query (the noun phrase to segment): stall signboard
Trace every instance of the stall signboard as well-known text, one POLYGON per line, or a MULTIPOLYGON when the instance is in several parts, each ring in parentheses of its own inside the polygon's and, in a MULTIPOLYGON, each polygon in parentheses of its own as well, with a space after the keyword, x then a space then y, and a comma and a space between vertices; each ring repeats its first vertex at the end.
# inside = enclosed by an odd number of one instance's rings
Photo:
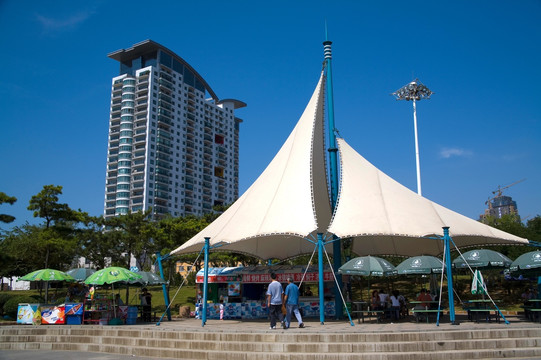
MULTIPOLYGON (((208 283, 226 283, 234 281, 239 281, 242 279, 242 275, 209 275, 208 278, 208 283)), ((204 281, 204 277, 203 275, 198 273, 196 277, 196 282, 199 283, 203 283, 204 281)))
POLYGON ((240 296, 241 288, 241 283, 239 282, 231 282, 229 283, 228 284, 228 296, 240 296))
POLYGON ((41 313, 39 308, 39 304, 18 304, 17 320, 17 324, 28 324, 39 325, 41 322, 41 313))
MULTIPOLYGON (((243 283, 271 283, 270 272, 238 273, 243 268, 213 268, 209 270, 208 279, 208 283, 227 283, 239 281, 243 283), (223 274, 223 272, 237 272, 232 274, 223 274)), ((303 282, 318 282, 319 278, 318 272, 302 272, 300 268, 299 271, 289 270, 278 272, 276 273, 278 282, 286 283, 288 278, 291 277, 294 282, 300 282, 304 278, 303 282)), ((324 282, 334 281, 334 279, 331 271, 324 271, 324 282)), ((202 269, 196 274, 196 283, 204 283, 204 274, 202 269)))
POLYGON ((41 319, 42 324, 65 324, 65 305, 63 304, 61 305, 51 305, 41 306, 41 319))
MULTIPOLYGON (((319 273, 305 273, 307 274, 299 273, 277 273, 277 281, 284 283, 287 282, 287 278, 292 278, 294 282, 300 282, 304 276, 304 282, 317 282, 319 279, 319 273)), ((271 282, 270 274, 243 274, 242 279, 243 283, 267 283, 271 282)), ((331 272, 324 272, 324 281, 332 281, 334 280, 331 272)))

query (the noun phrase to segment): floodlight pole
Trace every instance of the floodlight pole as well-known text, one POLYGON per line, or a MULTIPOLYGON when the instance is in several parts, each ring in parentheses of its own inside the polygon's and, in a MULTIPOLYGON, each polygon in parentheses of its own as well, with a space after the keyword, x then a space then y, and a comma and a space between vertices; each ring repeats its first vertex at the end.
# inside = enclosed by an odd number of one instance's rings
POLYGON ((396 100, 404 100, 408 101, 412 99, 413 103, 414 127, 415 143, 416 164, 417 182, 417 194, 422 195, 421 183, 420 166, 419 148, 418 139, 418 132, 416 110, 416 101, 419 101, 423 99, 429 99, 433 92, 430 90, 417 79, 416 79, 393 93, 392 93, 396 98, 396 100))
POLYGON ((422 195, 421 183, 420 166, 419 148, 418 137, 417 123, 416 108, 416 101, 417 100, 413 99, 413 108, 414 122, 415 144, 416 164, 417 186, 417 191, 419 195, 422 195))
MULTIPOLYGON (((332 70, 332 50, 331 48, 332 42, 328 40, 327 31, 326 27, 325 32, 326 40, 323 42, 327 84, 326 85, 327 92, 329 144, 328 150, 330 167, 329 171, 330 175, 331 191, 330 190, 331 204, 333 212, 336 206, 338 194, 338 167, 336 137, 335 133, 334 108, 332 70)), ((333 244, 333 269, 336 274, 342 263, 342 257, 341 250, 342 242, 335 237, 333 244)), ((340 288, 342 287, 342 278, 338 277, 334 293, 335 297, 335 312, 337 320, 343 317, 340 288)), ((317 260, 322 263, 322 257, 317 260)), ((320 308, 320 313, 323 311, 320 308)))

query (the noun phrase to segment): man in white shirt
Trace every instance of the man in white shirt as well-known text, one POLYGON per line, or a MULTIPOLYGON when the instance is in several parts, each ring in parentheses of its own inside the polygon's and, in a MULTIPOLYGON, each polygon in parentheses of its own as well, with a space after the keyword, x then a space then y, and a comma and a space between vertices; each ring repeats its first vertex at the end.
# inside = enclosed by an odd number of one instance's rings
POLYGON ((283 319, 283 315, 281 310, 283 301, 283 296, 284 292, 282 286, 276 279, 276 274, 271 272, 271 278, 272 280, 268 287, 266 295, 267 295, 267 305, 269 309, 270 321, 270 329, 275 329, 276 325, 277 319, 280 321, 283 328, 286 329, 286 325, 283 319))

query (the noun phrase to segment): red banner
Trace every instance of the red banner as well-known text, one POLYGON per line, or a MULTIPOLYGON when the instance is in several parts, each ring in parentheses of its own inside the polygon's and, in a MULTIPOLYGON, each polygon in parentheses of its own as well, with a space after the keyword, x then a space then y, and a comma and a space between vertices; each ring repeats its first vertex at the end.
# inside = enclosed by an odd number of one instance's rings
MULTIPOLYGON (((233 281, 239 281, 242 275, 242 283, 271 283, 270 273, 266 273, 264 274, 246 274, 230 276, 210 275, 208 277, 208 283, 225 283, 233 281)), ((303 273, 277 273, 277 280, 282 283, 286 283, 288 276, 292 278, 294 282, 300 282, 303 276, 303 273)), ((304 282, 318 282, 319 278, 318 273, 305 273, 304 282)), ((324 272, 324 281, 334 281, 331 272, 324 272)), ((205 277, 201 275, 196 278, 196 283, 203 283, 205 277)))

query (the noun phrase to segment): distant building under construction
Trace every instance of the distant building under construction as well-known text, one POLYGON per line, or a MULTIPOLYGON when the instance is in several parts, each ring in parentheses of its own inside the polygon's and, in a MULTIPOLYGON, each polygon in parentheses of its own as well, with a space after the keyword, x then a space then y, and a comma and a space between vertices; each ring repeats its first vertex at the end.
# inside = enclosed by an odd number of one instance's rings
POLYGON ((502 218, 503 215, 513 214, 517 216, 520 222, 520 216, 519 216, 516 202, 509 196, 505 196, 501 195, 503 196, 498 196, 488 201, 488 209, 486 209, 484 214, 480 215, 480 219, 481 221, 488 217, 496 218, 497 219, 502 218))
POLYGON ((515 185, 527 179, 522 179, 511 184, 503 187, 498 186, 498 189, 492 192, 495 196, 487 200, 488 209, 486 209, 484 214, 480 215, 480 221, 484 221, 487 217, 491 217, 495 219, 499 219, 506 215, 512 214, 517 216, 517 221, 520 222, 520 215, 518 214, 518 210, 516 202, 510 196, 506 196, 502 195, 503 190, 515 185))

